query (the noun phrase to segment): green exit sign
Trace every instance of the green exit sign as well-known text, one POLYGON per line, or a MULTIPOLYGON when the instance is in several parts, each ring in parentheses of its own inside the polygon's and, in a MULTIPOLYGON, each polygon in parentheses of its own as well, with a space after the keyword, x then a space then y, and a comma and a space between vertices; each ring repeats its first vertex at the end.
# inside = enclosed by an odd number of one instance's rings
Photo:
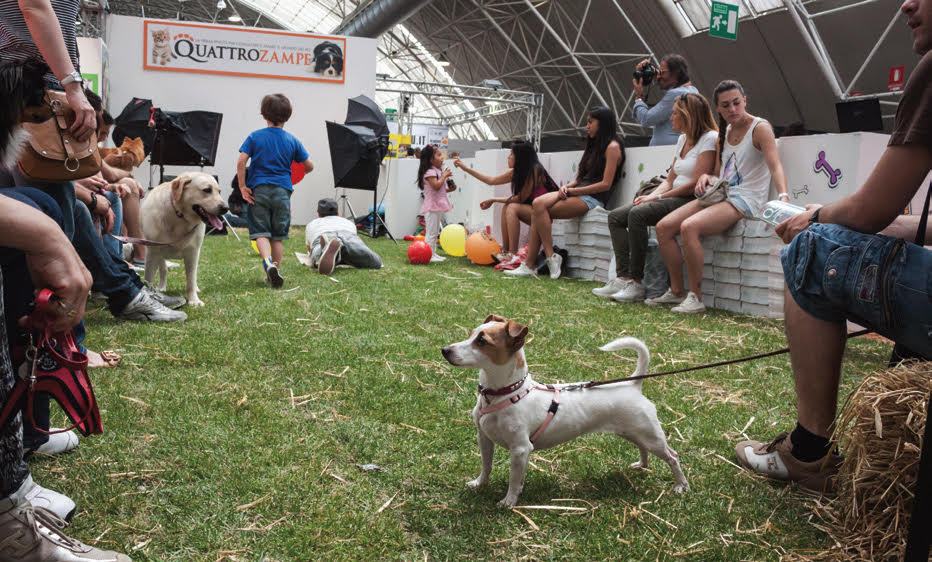
POLYGON ((713 0, 711 6, 709 36, 732 40, 736 40, 737 36, 738 12, 739 9, 737 4, 733 4, 726 1, 713 0))
POLYGON ((387 122, 397 122, 397 109, 390 108, 386 108, 384 111, 387 122))

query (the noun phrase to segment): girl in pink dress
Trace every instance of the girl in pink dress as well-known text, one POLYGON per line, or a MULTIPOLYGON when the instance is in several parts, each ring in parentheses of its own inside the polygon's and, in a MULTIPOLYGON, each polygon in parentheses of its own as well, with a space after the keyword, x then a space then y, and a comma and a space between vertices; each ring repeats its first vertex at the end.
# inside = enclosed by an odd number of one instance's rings
POLYGON ((431 262, 442 262, 446 259, 438 255, 436 245, 443 214, 453 209, 446 193, 455 190, 455 186, 447 186, 447 180, 453 175, 450 169, 440 170, 443 163, 443 152, 433 145, 427 145, 421 150, 420 163, 417 180, 417 185, 424 191, 424 199, 420 211, 425 218, 425 240, 432 250, 431 262))

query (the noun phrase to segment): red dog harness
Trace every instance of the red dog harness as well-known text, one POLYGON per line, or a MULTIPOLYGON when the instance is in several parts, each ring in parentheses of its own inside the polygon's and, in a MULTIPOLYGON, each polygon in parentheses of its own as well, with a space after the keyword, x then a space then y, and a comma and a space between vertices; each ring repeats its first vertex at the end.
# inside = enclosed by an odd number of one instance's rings
MULTIPOLYGON (((530 438, 530 442, 534 442, 545 430, 553 419, 559 408, 559 395, 562 389, 551 385, 546 385, 536 384, 509 398, 480 409, 478 423, 484 415, 503 409, 511 405, 516 403, 528 395, 531 391, 536 389, 551 392, 554 394, 545 419, 541 425, 530 438)), ((526 379, 526 377, 521 380, 500 389, 486 389, 480 384, 478 388, 481 395, 485 396, 487 401, 489 401, 488 395, 496 396, 505 395, 514 392, 522 387, 526 379)))

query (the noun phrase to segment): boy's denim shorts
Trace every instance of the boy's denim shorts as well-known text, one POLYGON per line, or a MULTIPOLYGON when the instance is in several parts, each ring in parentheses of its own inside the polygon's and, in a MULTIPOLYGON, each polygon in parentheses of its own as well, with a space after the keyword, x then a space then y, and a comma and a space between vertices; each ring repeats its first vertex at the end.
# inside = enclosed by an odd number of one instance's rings
POLYGON ((261 184, 253 188, 252 194, 255 200, 255 204, 248 205, 246 216, 251 241, 260 238, 268 238, 272 240, 284 240, 289 238, 289 232, 291 213, 290 199, 292 192, 280 186, 271 184, 261 184))
POLYGON ((787 287, 797 304, 808 313, 820 319, 831 322, 854 321, 924 356, 932 356, 932 251, 888 236, 863 234, 835 225, 814 224, 802 232, 782 251, 781 259, 787 287))

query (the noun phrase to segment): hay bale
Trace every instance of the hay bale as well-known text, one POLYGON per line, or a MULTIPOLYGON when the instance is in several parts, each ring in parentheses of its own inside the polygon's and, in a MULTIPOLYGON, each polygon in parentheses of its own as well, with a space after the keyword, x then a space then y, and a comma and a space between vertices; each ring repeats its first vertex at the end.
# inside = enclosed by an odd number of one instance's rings
POLYGON ((918 472, 929 397, 932 390, 932 362, 912 362, 870 374, 849 397, 839 417, 835 438, 846 456, 836 482, 837 497, 825 503, 816 503, 816 512, 827 524, 817 526, 827 532, 836 545, 824 553, 800 557, 812 560, 900 560, 904 555, 918 472))

